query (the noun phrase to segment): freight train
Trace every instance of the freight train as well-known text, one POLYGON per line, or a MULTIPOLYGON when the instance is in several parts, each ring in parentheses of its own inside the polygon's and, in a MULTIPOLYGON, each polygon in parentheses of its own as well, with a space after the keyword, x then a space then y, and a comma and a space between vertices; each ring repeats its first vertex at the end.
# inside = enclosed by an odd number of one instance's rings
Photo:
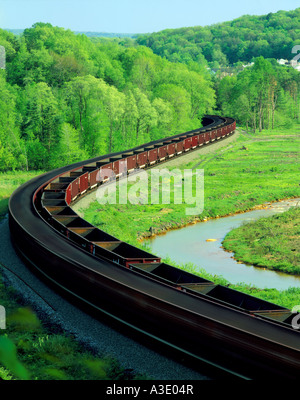
POLYGON ((292 323, 296 316, 288 309, 220 285, 167 264, 158 257, 135 247, 95 227, 76 214, 72 208, 72 203, 90 191, 108 182, 113 176, 120 180, 133 170, 148 168, 201 147, 224 139, 235 132, 236 124, 233 119, 211 115, 204 118, 202 128, 148 143, 129 150, 111 154, 64 167, 37 177, 18 188, 10 198, 9 207, 9 222, 13 244, 23 258, 46 279, 90 308, 98 315, 108 315, 140 333, 160 341, 197 359, 204 360, 236 376, 247 378, 275 377, 296 378, 300 371, 300 353, 299 332, 292 323))

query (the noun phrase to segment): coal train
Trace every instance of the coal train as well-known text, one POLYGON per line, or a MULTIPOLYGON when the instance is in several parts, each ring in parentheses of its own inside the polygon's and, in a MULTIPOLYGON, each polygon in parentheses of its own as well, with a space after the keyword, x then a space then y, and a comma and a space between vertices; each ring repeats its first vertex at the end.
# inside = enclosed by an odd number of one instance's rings
POLYGON ((12 195, 9 202, 9 224, 13 243, 20 254, 38 273, 66 293, 101 315, 106 315, 117 320, 144 335, 151 337, 198 359, 204 360, 242 378, 263 378, 270 377, 299 378, 300 366, 300 352, 299 331, 292 323, 296 315, 285 308, 226 287, 166 264, 158 257, 135 247, 95 227, 77 215, 71 207, 72 203, 85 194, 110 180, 112 176, 121 179, 135 169, 147 168, 205 145, 222 140, 235 132, 236 124, 233 119, 210 115, 204 117, 202 128, 154 141, 132 149, 84 161, 43 174, 20 186, 12 195))

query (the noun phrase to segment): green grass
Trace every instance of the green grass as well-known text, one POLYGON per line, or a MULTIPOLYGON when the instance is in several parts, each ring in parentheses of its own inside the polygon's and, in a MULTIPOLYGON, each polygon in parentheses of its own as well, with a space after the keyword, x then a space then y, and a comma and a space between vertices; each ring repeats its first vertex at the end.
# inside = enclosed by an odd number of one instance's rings
POLYGON ((262 137, 269 136, 277 136, 284 135, 282 136, 292 135, 299 136, 300 134, 300 124, 294 124, 294 125, 288 128, 280 129, 281 128, 270 129, 266 129, 259 133, 258 136, 262 137))
POLYGON ((54 325, 48 321, 41 322, 33 310, 23 303, 22 298, 16 294, 12 288, 7 288, 0 280, 0 304, 6 308, 6 328, 0 336, 0 378, 7 380, 17 380, 22 379, 41 380, 125 380, 146 379, 146 377, 134 374, 130 371, 125 370, 115 360, 88 350, 79 344, 72 335, 64 333, 59 326, 54 325))
POLYGON ((6 214, 8 210, 8 206, 9 198, 14 191, 21 185, 27 181, 43 173, 43 171, 26 171, 28 172, 20 171, 11 171, 13 172, 0 173, 0 220, 6 214))
POLYGON ((292 274, 300 274, 300 207, 294 207, 282 214, 260 219, 243 225, 233 230, 227 234, 223 242, 223 247, 227 250, 234 252, 236 259, 250 264, 292 274))

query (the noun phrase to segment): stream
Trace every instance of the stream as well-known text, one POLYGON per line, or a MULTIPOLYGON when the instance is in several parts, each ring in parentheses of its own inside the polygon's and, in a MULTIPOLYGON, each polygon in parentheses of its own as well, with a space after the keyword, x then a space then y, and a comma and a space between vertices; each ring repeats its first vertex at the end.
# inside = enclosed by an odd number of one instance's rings
POLYGON ((176 263, 186 263, 190 262, 197 266, 204 269, 209 273, 213 275, 221 275, 231 283, 236 284, 242 282, 260 288, 275 288, 279 290, 284 290, 290 287, 300 287, 300 275, 296 276, 240 263, 233 258, 233 253, 225 251, 221 246, 224 238, 228 232, 246 222, 269 216, 286 211, 290 207, 300 203, 300 198, 282 201, 277 203, 267 204, 267 209, 259 209, 231 216, 214 219, 188 226, 180 229, 169 231, 165 234, 144 240, 150 246, 151 252, 163 258, 169 257, 176 263), (217 240, 207 242, 206 239, 215 239, 217 240))

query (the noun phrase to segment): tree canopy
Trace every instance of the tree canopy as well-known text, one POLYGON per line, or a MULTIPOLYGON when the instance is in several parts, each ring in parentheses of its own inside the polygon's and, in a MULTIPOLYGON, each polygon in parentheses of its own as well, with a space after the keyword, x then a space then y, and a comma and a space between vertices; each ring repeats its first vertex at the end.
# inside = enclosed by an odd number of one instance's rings
POLYGON ((199 26, 176 29, 169 29, 146 35, 141 35, 137 38, 137 42, 141 45, 145 45, 152 49, 154 53, 166 58, 171 61, 187 62, 194 61, 201 63, 208 62, 211 67, 233 64, 241 61, 246 62, 251 61, 253 57, 276 58, 292 59, 291 51, 294 45, 299 44, 300 30, 299 24, 300 16, 300 7, 292 11, 280 11, 261 16, 246 15, 231 21, 221 23, 209 26, 199 26))
POLYGON ((46 23, 37 23, 18 35, 0 29, 0 45, 6 48, 6 70, 0 70, 0 170, 15 169, 51 169, 70 162, 132 147, 153 140, 200 127, 203 115, 209 113, 219 113, 236 118, 237 122, 255 130, 285 126, 299 120, 300 83, 298 71, 290 67, 279 65, 275 58, 292 58, 291 50, 299 36, 299 24, 300 8, 293 11, 270 14, 261 17, 245 16, 232 21, 207 27, 197 27, 168 30, 136 38, 92 38, 46 23), (236 62, 240 65, 228 76, 212 73, 213 66, 224 66, 236 62), (243 68, 241 61, 253 60, 253 65, 243 68))
POLYGON ((0 89, 3 93, 0 103, 0 111, 2 118, 0 129, 0 147, 1 169, 12 168, 53 168, 66 162, 62 154, 68 154, 68 160, 75 161, 83 156, 88 157, 119 150, 182 131, 198 127, 204 114, 212 111, 215 104, 211 79, 206 71, 193 69, 183 64, 174 64, 154 54, 152 50, 144 46, 139 46, 133 41, 120 44, 113 40, 93 40, 82 34, 77 35, 69 30, 53 26, 48 23, 37 23, 17 37, 6 31, 0 29, 0 42, 7 50, 7 59, 6 70, 1 72, 0 89))

